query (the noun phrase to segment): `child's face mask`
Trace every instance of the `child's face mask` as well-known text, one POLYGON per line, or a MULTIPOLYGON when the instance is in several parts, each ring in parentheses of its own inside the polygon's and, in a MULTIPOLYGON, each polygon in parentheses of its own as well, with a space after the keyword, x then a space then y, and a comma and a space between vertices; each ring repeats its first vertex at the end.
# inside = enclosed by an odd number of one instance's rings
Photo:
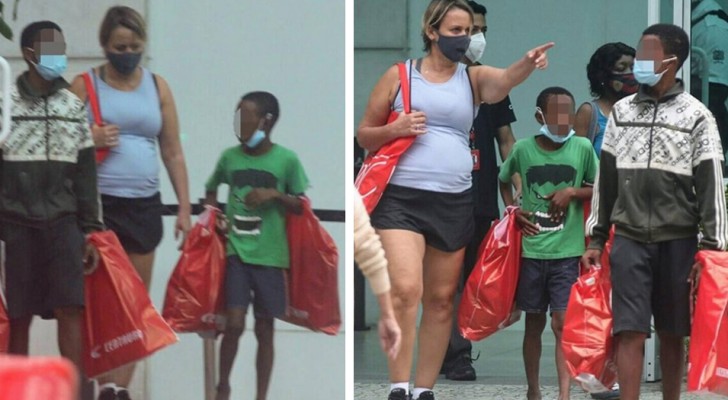
POLYGON ((549 99, 549 107, 554 108, 557 113, 556 125, 549 125, 545 116, 540 107, 536 107, 536 112, 541 115, 543 123, 539 132, 553 142, 559 144, 566 143, 575 133, 573 126, 573 102, 566 96, 557 95, 549 99), (569 101, 567 102, 561 101, 563 96, 569 101))
POLYGON ((234 119, 234 129, 236 136, 240 142, 244 144, 248 148, 253 149, 257 147, 266 137, 266 133, 263 129, 264 124, 266 120, 270 120, 272 118, 272 114, 269 113, 265 115, 265 117, 260 119, 257 129, 244 142, 242 135, 242 113, 240 107, 236 111, 234 119))

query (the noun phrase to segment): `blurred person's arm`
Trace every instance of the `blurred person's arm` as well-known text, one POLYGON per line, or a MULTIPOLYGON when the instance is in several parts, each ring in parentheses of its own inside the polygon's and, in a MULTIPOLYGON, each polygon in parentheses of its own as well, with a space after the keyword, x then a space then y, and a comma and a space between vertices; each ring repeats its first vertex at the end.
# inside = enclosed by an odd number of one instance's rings
POLYGON ((378 332, 382 349, 392 359, 397 355, 401 341, 401 331, 395 317, 390 294, 391 287, 387 270, 387 261, 379 237, 371 226, 369 217, 358 193, 354 190, 355 195, 354 208, 354 259, 365 277, 369 280, 372 290, 377 296, 380 309, 378 332))

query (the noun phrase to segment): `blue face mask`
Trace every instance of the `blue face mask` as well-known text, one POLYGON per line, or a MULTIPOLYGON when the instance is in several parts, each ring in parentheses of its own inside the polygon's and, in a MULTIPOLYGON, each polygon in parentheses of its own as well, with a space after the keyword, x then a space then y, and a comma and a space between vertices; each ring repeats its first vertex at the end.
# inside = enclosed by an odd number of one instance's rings
MULTIPOLYGON (((562 144, 569 140, 573 135, 574 137, 575 132, 573 128, 565 135, 557 135, 552 133, 549 128, 547 124, 543 124, 540 129, 540 133, 546 137, 553 142, 558 144, 562 144)), ((544 121, 546 120, 541 110, 537 106, 537 111, 541 114, 544 121)))
POLYGON ((266 138, 266 134, 263 130, 257 129, 253 134, 245 143, 246 147, 251 148, 251 149, 255 148, 266 138))
MULTIPOLYGON (((659 82, 666 71, 659 73, 660 74, 655 73, 655 61, 651 60, 641 60, 635 59, 634 64, 633 71, 635 79, 641 84, 644 84, 650 86, 655 86, 659 82)), ((676 59, 676 57, 672 57, 662 61, 662 63, 676 59)))
POLYGON ((61 55, 40 55, 38 64, 31 62, 40 76, 47 81, 51 81, 60 77, 65 71, 67 67, 67 56, 63 54, 61 55))
MULTIPOLYGON (((245 146, 252 149, 258 146, 266 137, 266 132, 262 129, 261 130, 262 120, 258 128, 251 136, 248 140, 244 142, 245 146)), ((237 109, 235 114, 234 121, 234 129, 236 136, 239 140, 242 140, 241 136, 241 110, 237 109)), ((272 114, 266 114, 265 119, 272 119, 272 114)))

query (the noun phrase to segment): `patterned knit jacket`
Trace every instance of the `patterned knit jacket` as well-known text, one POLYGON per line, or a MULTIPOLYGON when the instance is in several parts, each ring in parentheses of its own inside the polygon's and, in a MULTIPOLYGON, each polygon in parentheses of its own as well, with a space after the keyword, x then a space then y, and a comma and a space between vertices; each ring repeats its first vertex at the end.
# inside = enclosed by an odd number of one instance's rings
POLYGON ((587 222, 587 235, 592 237, 589 248, 601 249, 607 240, 610 224, 614 224, 617 234, 642 243, 651 243, 696 236, 702 223, 701 245, 705 248, 725 250, 728 243, 728 234, 725 197, 722 172, 724 156, 715 120, 709 110, 699 101, 684 91, 682 82, 678 81, 662 98, 656 99, 648 95, 641 86, 639 92, 616 102, 605 130, 598 177, 595 183, 591 214, 587 222))
POLYGON ((60 78, 54 81, 49 93, 41 95, 28 82, 26 73, 19 77, 11 89, 12 104, 11 133, 1 148, 2 156, 0 163, 0 220, 31 226, 40 227, 64 217, 76 214, 81 229, 85 232, 101 229, 96 179, 95 151, 86 116, 84 104, 69 90, 67 82, 60 78))

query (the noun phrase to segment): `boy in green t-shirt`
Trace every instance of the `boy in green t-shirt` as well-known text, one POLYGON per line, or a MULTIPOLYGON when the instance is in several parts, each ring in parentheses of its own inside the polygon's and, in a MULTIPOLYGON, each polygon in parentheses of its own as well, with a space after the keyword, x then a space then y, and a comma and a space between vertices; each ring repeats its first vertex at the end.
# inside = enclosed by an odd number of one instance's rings
POLYGON ((302 204, 300 199, 309 183, 302 166, 295 153, 270 141, 270 133, 279 116, 278 100, 268 92, 252 92, 243 96, 236 110, 234 128, 241 145, 232 147, 223 152, 212 175, 206 183, 206 204, 217 205, 217 189, 220 184, 230 185, 226 211, 228 221, 227 260, 225 286, 227 309, 227 321, 220 349, 220 375, 216 400, 228 400, 230 396, 229 377, 237 351, 239 339, 244 332, 246 312, 252 299, 255 315, 255 332, 258 343, 256 364, 257 372, 257 399, 266 399, 273 361, 273 319, 284 314, 286 306, 286 295, 284 271, 289 267, 289 253, 286 234, 285 212, 301 213, 302 204))
POLYGON ((546 311, 551 309, 551 326, 556 338, 556 361, 559 384, 559 399, 569 399, 570 379, 560 344, 565 312, 572 285, 578 278, 580 257, 585 247, 583 201, 592 197, 592 187, 597 171, 597 159, 589 139, 573 136, 574 98, 570 92, 560 87, 549 87, 538 95, 535 118, 542 126, 537 136, 517 141, 499 173, 501 192, 505 205, 514 205, 510 179, 517 172, 522 179, 523 203, 516 217, 523 233, 521 267, 516 297, 516 305, 526 313, 526 327, 523 345, 524 362, 528 384, 527 399, 541 399, 538 379, 541 350, 541 336, 546 324, 546 311))

